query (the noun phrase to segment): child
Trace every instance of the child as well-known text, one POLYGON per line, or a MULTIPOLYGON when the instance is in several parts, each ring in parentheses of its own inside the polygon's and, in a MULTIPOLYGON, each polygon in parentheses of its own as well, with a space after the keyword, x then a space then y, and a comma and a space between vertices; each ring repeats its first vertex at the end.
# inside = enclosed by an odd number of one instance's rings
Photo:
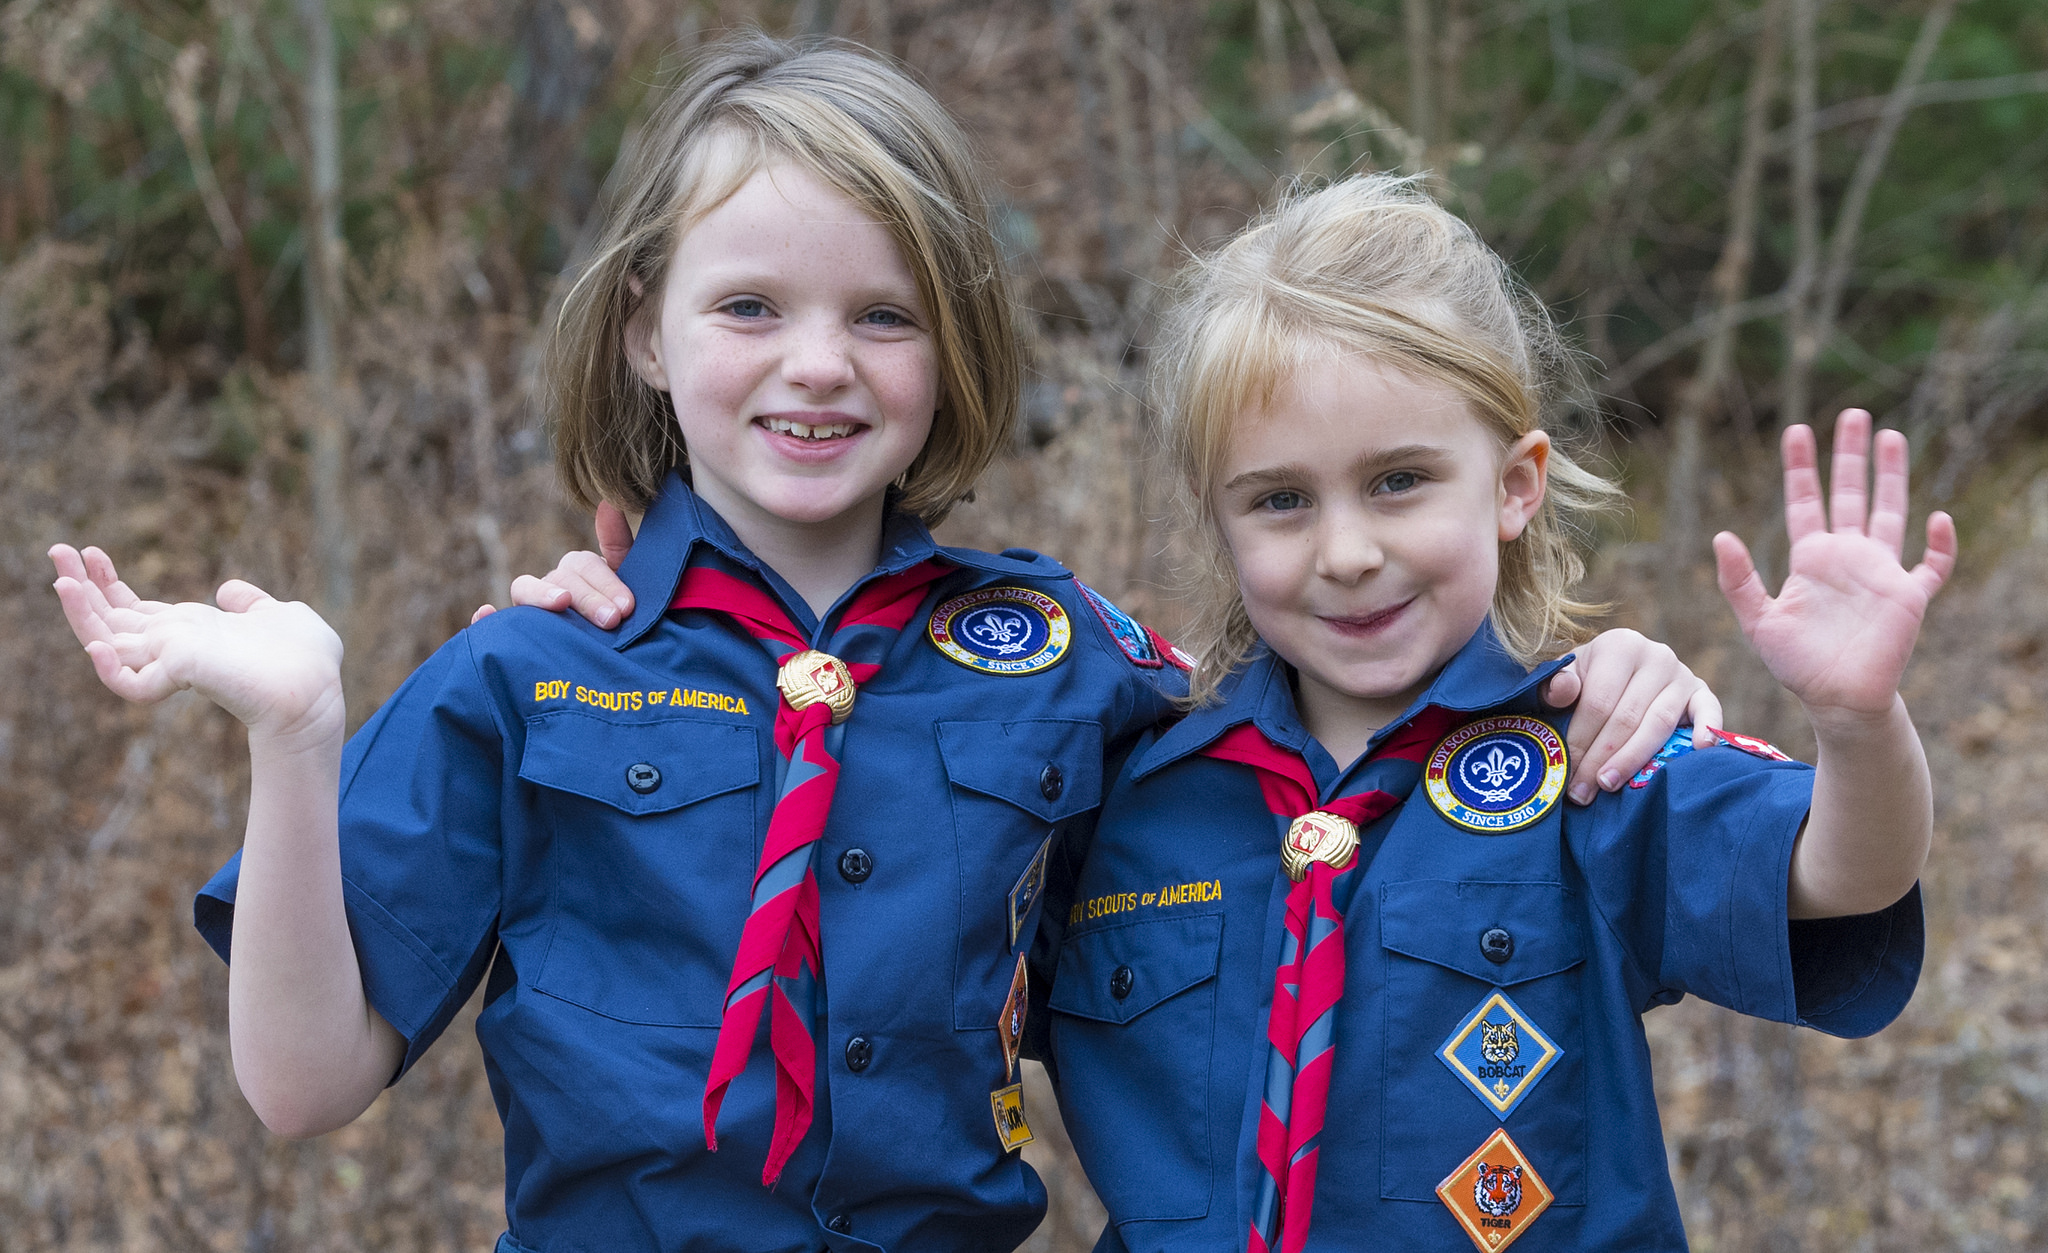
MULTIPOLYGON (((245 849, 199 896, 198 925, 231 966, 230 1031, 239 1081, 264 1122, 285 1135, 314 1135, 351 1121, 428 1047, 480 982, 486 993, 478 1030, 506 1135, 508 1223, 499 1249, 1010 1248, 1039 1221, 1044 1190, 1012 1151, 1028 1137, 1013 1067, 1047 851, 1099 805, 1105 771, 1181 690, 1173 654, 1045 557, 936 548, 929 532, 1007 438, 1017 390, 1018 350, 981 186, 960 134, 930 97, 890 68, 842 47, 802 50, 754 37, 717 47, 655 115, 592 266, 569 297, 549 358, 558 456, 572 493, 645 511, 636 549, 620 570, 633 607, 615 635, 560 615, 512 613, 481 622, 434 654, 343 749, 338 640, 310 611, 230 581, 214 608, 137 601, 102 553, 54 549, 63 606, 104 682, 132 700, 195 687, 250 725, 252 795, 245 849)), ((1711 710, 1691 676, 1624 640, 1666 695, 1664 729, 1689 699, 1711 710)), ((1630 681, 1626 665, 1587 673, 1616 705, 1630 681)), ((1635 714, 1607 723, 1626 743, 1635 714)))
POLYGON ((1100 801, 1104 759, 1169 710, 1179 673, 1147 635, 1111 636, 1118 619, 1047 558, 937 548, 929 533, 1009 437, 1020 354, 982 181, 962 134, 933 99, 898 71, 845 46, 797 48, 756 36, 715 47, 653 116, 592 264, 566 303, 549 358, 558 454, 571 493, 644 511, 639 546, 621 571, 638 607, 615 635, 559 614, 502 613, 440 648, 344 747, 338 641, 310 611, 230 581, 212 607, 135 602, 102 554, 56 549, 59 596, 104 681, 133 700, 194 687, 249 723, 253 789, 245 849, 199 896, 198 925, 231 965, 230 1032, 238 1079, 261 1118, 281 1134, 311 1136, 349 1122, 423 1053, 481 981, 480 1040, 506 1134, 508 1231, 499 1250, 1010 1248, 1043 1216, 1044 1190, 1021 1159, 1012 1019, 1047 847, 1100 801))
POLYGON ((1140 743, 1109 790, 1092 839, 1068 840, 1054 861, 1047 919, 1066 924, 1049 1005, 1057 1083, 1078 1154, 1110 1213, 1100 1250, 1447 1248, 1625 1250, 1686 1248, 1660 1135, 1640 1014, 1691 993, 1751 1014, 1855 1037, 1878 1030, 1905 1006, 1922 960, 1918 876, 1932 831, 1929 772, 1896 689, 1926 605, 1954 564, 1953 524, 1934 514, 1923 566, 1900 568, 1907 491, 1903 438, 1879 438, 1875 499, 1865 511, 1869 415, 1846 412, 1837 426, 1832 509, 1823 511, 1811 431, 1795 426, 1784 440, 1791 575, 1771 600, 1733 535, 1716 538, 1722 586, 1760 657, 1806 708, 1820 745, 1817 770, 1732 733, 1701 750, 1679 735, 1625 788, 1581 809, 1556 804, 1567 765, 1559 734, 1533 694, 1575 628, 1568 526, 1612 488, 1569 459, 1540 427, 1557 339, 1545 316, 1472 232, 1404 180, 1371 176, 1296 196, 1194 268, 1168 337, 1157 386, 1200 543, 1214 560, 1198 593, 1193 713, 1140 743))

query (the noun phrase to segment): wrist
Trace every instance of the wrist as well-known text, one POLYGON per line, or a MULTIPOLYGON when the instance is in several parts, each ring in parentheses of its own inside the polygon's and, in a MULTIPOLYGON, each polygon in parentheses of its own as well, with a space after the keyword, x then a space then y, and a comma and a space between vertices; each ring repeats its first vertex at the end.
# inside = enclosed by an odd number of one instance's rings
POLYGON ((1889 705, 1877 710, 1840 706, 1801 704, 1818 740, 1846 743, 1890 736, 1903 724, 1910 727, 1910 719, 1901 696, 1894 692, 1889 705))
POLYGON ((331 682, 320 687, 302 707, 274 712, 247 723, 251 756, 276 760, 337 754, 346 737, 345 701, 339 679, 336 675, 331 682))

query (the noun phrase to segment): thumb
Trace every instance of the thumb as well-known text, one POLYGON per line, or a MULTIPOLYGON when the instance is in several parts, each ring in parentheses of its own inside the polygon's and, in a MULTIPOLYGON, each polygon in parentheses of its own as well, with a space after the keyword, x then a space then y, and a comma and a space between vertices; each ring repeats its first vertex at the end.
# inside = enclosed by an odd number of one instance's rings
POLYGON ((623 511, 607 500, 599 502, 595 518, 595 528, 601 557, 610 568, 616 570, 633 545, 634 537, 629 523, 623 511))
POLYGON ((1732 533, 1724 531, 1714 537, 1713 548, 1716 559, 1717 582, 1743 630, 1748 633, 1767 607, 1770 599, 1747 548, 1739 538, 1732 533))
POLYGON ((252 584, 238 579, 231 579, 219 586, 215 594, 215 603, 222 610, 232 613, 245 613, 259 604, 273 599, 269 594, 252 584))

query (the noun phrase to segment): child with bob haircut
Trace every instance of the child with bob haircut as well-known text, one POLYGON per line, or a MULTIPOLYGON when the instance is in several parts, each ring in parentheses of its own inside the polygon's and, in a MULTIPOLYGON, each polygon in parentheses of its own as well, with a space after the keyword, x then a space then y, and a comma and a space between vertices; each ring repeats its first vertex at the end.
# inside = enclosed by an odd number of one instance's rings
POLYGON ((655 111, 613 193, 594 260, 566 298, 546 361, 561 479, 575 498, 645 513, 622 576, 634 606, 614 633, 572 617, 521 609, 481 620, 430 657, 345 746, 338 639, 310 610, 229 581, 212 606, 139 601, 98 550, 53 549, 65 611, 107 686, 135 701, 194 687, 249 724, 253 787, 244 849, 198 896, 197 924, 230 967, 230 1038, 242 1091, 273 1131, 307 1137, 350 1122, 422 1055, 481 982, 478 1034, 506 1138, 507 1252, 569 1250, 1011 1248, 1045 1212, 1045 1190, 1014 1150, 1029 1134, 1018 1097, 1014 1028, 1047 847, 1099 804, 1104 760, 1169 711, 1184 683, 1149 640, 1047 557, 940 548, 929 534, 1011 436, 1021 355, 984 183, 964 135, 925 90, 863 50, 746 36, 711 47, 655 111))
POLYGON ((1050 1049, 1074 1144, 1111 1217, 1098 1249, 1442 1249, 1685 1249, 1664 1155, 1640 1015, 1691 993, 1746 1013, 1853 1037, 1879 1030, 1906 1005, 1922 960, 1919 874, 1932 832, 1929 772, 1897 689, 1925 608, 1954 565, 1953 523, 1933 514, 1924 564, 1900 567, 1908 488, 1902 437, 1879 436, 1874 497, 1868 498, 1869 415, 1850 410, 1836 426, 1832 503, 1823 505, 1811 430, 1792 427, 1784 444, 1790 575, 1771 599, 1734 535, 1716 537, 1721 585, 1760 658, 1805 707, 1820 745, 1817 769, 1735 733, 1677 734, 1627 786, 1580 809, 1558 804, 1568 753, 1534 692, 1580 632, 1574 535, 1617 492, 1545 433, 1569 397, 1570 359, 1548 317, 1472 230, 1404 179, 1372 175, 1298 193, 1189 270, 1155 378, 1199 567, 1192 712, 1142 739, 1111 786, 1091 839, 1069 839, 1053 868, 1048 919, 1064 926, 1050 998, 1050 1049))
MULTIPOLYGON (((595 259, 566 299, 547 362, 560 473, 578 501, 644 513, 607 631, 572 616, 522 610, 481 620, 431 656, 345 745, 339 640, 311 610, 230 580, 211 606, 140 600, 97 549, 53 548, 63 609, 106 686, 137 702, 195 688, 248 724, 253 780, 244 849, 198 895, 196 923, 230 967, 229 1030, 238 1082, 273 1131, 309 1137, 352 1121, 429 1047, 480 983, 479 1037, 505 1134, 508 1228, 498 1250, 1012 1248, 1040 1221, 1045 1191, 1014 1151, 1030 1137, 1015 1072, 1047 856, 1099 808, 1106 769, 1185 691, 1174 653, 1047 557, 938 547, 930 533, 1010 437, 1020 352, 981 176, 955 123, 906 75, 858 49, 750 37, 711 47, 656 111, 614 192, 595 259)), ((1712 709, 1701 685, 1663 653, 1624 640, 1584 681, 1615 707, 1646 678, 1645 699, 1594 727, 1625 747, 1641 719, 1712 709)))

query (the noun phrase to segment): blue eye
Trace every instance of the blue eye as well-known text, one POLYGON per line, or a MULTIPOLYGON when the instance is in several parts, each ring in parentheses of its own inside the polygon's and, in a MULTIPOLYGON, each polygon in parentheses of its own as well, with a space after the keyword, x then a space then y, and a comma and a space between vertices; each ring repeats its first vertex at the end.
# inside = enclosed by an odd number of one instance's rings
POLYGON ((1421 476, 1411 471, 1398 471, 1390 474, 1381 480, 1377 490, 1384 492, 1397 493, 1409 491, 1421 483, 1421 476))
POLYGON ((745 298, 732 301, 721 307, 722 311, 742 319, 753 319, 765 316, 767 311, 764 302, 757 299, 745 298))
POLYGON ((1261 502, 1262 507, 1276 512, 1291 511, 1305 507, 1308 503, 1306 497, 1301 493, 1289 490, 1283 490, 1270 495, 1261 502))
POLYGON ((884 327, 895 328, 910 326, 910 320, 897 310, 884 308, 871 311, 860 320, 884 327))

